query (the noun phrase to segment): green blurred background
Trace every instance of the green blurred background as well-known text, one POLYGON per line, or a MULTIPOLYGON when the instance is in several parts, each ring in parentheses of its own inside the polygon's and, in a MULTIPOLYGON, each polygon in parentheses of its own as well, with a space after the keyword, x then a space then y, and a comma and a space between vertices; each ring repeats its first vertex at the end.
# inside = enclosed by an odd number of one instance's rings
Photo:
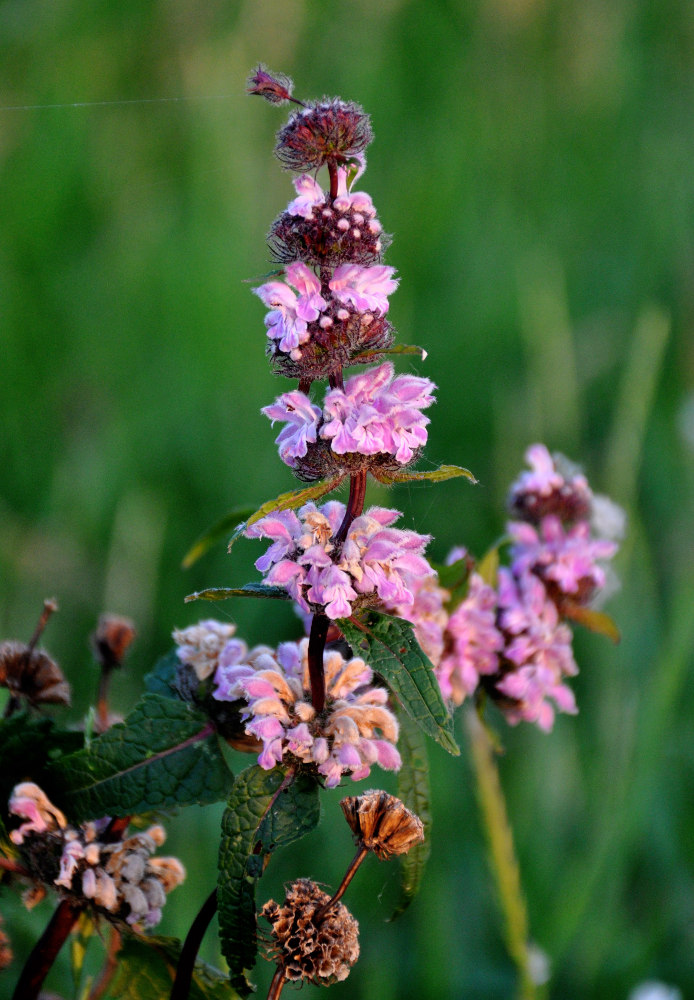
MULTIPOLYGON (((0 9, 0 637, 29 639, 44 597, 57 595, 61 607, 44 638, 74 684, 73 722, 81 720, 96 690, 87 637, 102 610, 132 615, 140 632, 127 669, 114 683, 114 709, 126 712, 137 699, 142 676, 170 645, 170 631, 210 613, 209 606, 182 604, 193 589, 253 581, 257 544, 240 542, 230 558, 222 544, 186 573, 180 559, 198 534, 235 506, 259 503, 293 486, 260 409, 289 385, 271 376, 264 354, 263 308, 245 283, 270 269, 263 237, 293 191, 271 150, 287 111, 244 96, 245 78, 260 60, 294 77, 298 96, 342 95, 365 105, 377 134, 360 187, 370 192, 394 241, 388 257, 402 277, 390 311, 401 342, 422 344, 430 357, 416 368, 440 386, 424 465, 455 461, 474 470, 481 483, 394 490, 387 501, 405 511, 404 524, 437 536, 430 553, 438 560, 457 542, 481 554, 503 529, 505 492, 529 443, 540 439, 583 464, 596 490, 610 493, 629 513, 629 535, 616 563, 622 586, 609 608, 624 633, 619 648, 597 636, 577 635, 579 717, 559 719, 552 735, 500 726, 507 751, 500 764, 522 870, 533 938, 552 960, 552 998, 620 998, 642 979, 658 976, 694 997, 694 737, 691 669, 694 634, 694 229, 694 5, 667 0, 381 0, 256 2, 3 0, 0 9)), ((367 863, 347 900, 361 923, 362 959, 335 998, 512 997, 515 974, 506 953, 468 763, 433 747, 433 854, 422 894, 399 923, 385 924, 396 888, 395 865, 367 863)), ((168 903, 161 931, 182 935, 213 884, 220 808, 186 810, 172 821, 168 845, 189 867, 189 881, 168 903)), ((324 795, 324 824, 305 842, 273 860, 259 891, 264 900, 301 874, 335 885, 352 853, 351 842, 334 793, 324 795)), ((252 644, 299 636, 298 623, 288 608, 241 600, 216 607, 252 644)), ((47 902, 28 915, 4 892, 1 902, 20 958, 52 909, 47 902)), ((64 961, 53 984, 70 997, 64 961)), ((257 971, 264 996, 271 969, 257 971)), ((204 954, 219 961, 212 934, 204 954)), ((385 502, 380 486, 367 499, 385 502)))

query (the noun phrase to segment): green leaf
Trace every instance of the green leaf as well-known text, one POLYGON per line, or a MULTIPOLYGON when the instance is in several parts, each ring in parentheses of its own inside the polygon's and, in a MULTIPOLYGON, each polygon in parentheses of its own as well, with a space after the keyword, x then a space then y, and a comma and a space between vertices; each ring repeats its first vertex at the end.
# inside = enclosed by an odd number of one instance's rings
POLYGON ((254 597, 270 599, 291 600, 290 595, 284 587, 267 585, 260 583, 249 583, 240 588, 211 588, 185 596, 185 604, 196 600, 219 601, 225 600, 235 597, 254 597))
MULTIPOLYGON (((181 943, 176 939, 127 935, 117 956, 116 972, 104 995, 104 1000, 168 1000, 173 984, 180 955, 181 943)), ((224 974, 199 960, 196 964, 188 1000, 238 1000, 238 994, 233 990, 224 974)))
POLYGON ((612 618, 605 612, 564 601, 562 605, 562 611, 567 618, 583 626, 596 633, 604 635, 615 643, 620 643, 621 635, 618 627, 612 618))
POLYGON ((124 722, 116 725, 91 743, 89 748, 67 756, 53 766, 52 772, 61 789, 68 813, 75 820, 89 819, 105 815, 120 816, 193 804, 207 804, 225 797, 233 778, 224 761, 216 734, 205 716, 189 704, 156 694, 147 693, 124 722))
POLYGON ((229 966, 232 985, 245 997, 252 989, 244 974, 244 970, 250 970, 255 963, 257 953, 255 886, 272 851, 298 840, 317 825, 320 816, 317 781, 306 774, 296 775, 278 768, 268 771, 255 764, 240 774, 233 787, 223 818, 219 857, 218 906, 222 951, 229 966))
POLYGON ((414 722, 405 714, 401 712, 398 746, 402 759, 402 766, 398 774, 397 792, 399 797, 409 809, 418 815, 424 826, 425 840, 411 848, 407 854, 399 858, 401 898, 392 916, 391 921, 405 911, 420 888, 430 851, 430 838, 431 824, 429 770, 424 735, 414 722))
POLYGON ((497 588, 499 563, 500 562, 499 553, 499 546, 496 545, 489 549, 477 566, 476 571, 488 585, 493 588, 497 588))
POLYGON ((458 477, 466 477, 474 484, 478 483, 476 477, 467 469, 453 465, 441 465, 436 469, 425 472, 421 471, 410 471, 406 470, 383 473, 372 470, 375 477, 385 484, 391 484, 422 481, 439 482, 458 477))
POLYGON ((242 508, 237 508, 219 520, 202 534, 195 542, 185 555, 181 565, 182 569, 188 569, 216 543, 233 531, 236 527, 253 513, 254 507, 247 506, 242 508))
POLYGON ((370 610, 362 622, 354 618, 338 620, 337 624, 357 656, 362 654, 374 671, 380 673, 407 713, 420 728, 453 755, 458 755, 460 751, 452 735, 452 720, 446 708, 430 662, 417 643, 411 624, 401 619, 370 610))
POLYGON ((31 717, 27 712, 19 712, 9 718, 0 721, 0 758, 2 765, 0 772, 0 817, 7 819, 7 804, 13 786, 22 781, 32 781, 40 785, 52 800, 56 796, 49 775, 50 764, 57 757, 77 751, 83 744, 82 733, 70 732, 59 729, 49 717, 31 717))
POLYGON ((354 355, 351 359, 351 363, 363 362, 369 360, 377 358, 383 355, 417 355, 424 361, 427 356, 427 351, 420 347, 415 345, 392 345, 391 347, 380 349, 370 349, 362 351, 354 355))
POLYGON ((172 698, 178 698, 177 687, 177 671, 181 661, 175 648, 157 661, 152 671, 145 675, 144 680, 145 689, 149 692, 172 698))
POLYGON ((228 550, 230 551, 233 544, 250 526, 268 514, 285 510, 298 508, 308 501, 320 498, 338 487, 345 477, 343 473, 328 480, 323 480, 301 489, 285 493, 272 500, 267 501, 244 522, 238 525, 229 542, 228 550))

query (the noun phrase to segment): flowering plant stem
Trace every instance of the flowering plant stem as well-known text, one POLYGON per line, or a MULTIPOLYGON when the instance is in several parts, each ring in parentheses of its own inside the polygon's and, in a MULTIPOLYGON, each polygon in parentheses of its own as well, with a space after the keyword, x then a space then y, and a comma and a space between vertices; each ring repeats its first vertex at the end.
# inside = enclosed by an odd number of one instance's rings
POLYGON ((494 757, 494 750, 488 735, 476 712, 468 709, 465 716, 481 814, 488 843, 490 863, 499 894, 499 901, 505 921, 506 944, 510 955, 517 967, 519 979, 518 992, 519 1000, 539 1000, 540 994, 531 975, 527 912, 520 881, 520 874, 504 798, 494 757))
POLYGON ((285 975, 283 967, 280 965, 273 976, 267 997, 267 1000, 277 1000, 280 996, 283 988, 287 981, 285 975))
POLYGON ((13 1000, 37 1000, 44 981, 64 943, 82 911, 81 907, 64 898, 59 904, 45 930, 30 954, 19 978, 13 996, 13 1000))
POLYGON ((358 868, 368 853, 368 848, 361 843, 358 849, 346 872, 338 889, 332 897, 316 914, 315 919, 318 922, 330 908, 340 900, 353 878, 358 868))
POLYGON ((175 978, 169 1000, 186 1000, 189 994, 196 959, 203 938, 212 919, 217 911, 217 890, 216 886, 203 904, 192 924, 182 947, 175 978))

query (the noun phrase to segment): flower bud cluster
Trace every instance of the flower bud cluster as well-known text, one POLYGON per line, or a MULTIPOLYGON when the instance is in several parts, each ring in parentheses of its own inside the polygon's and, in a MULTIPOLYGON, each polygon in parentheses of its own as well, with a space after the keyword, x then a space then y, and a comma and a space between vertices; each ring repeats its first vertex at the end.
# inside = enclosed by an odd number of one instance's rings
MULTIPOLYGON (((525 453, 532 470, 523 473, 511 488, 509 508, 522 518, 506 525, 511 541, 509 567, 500 567, 495 587, 473 571, 469 578, 467 596, 452 610, 447 606, 451 595, 433 580, 413 581, 414 601, 408 606, 396 606, 395 612, 413 622, 418 640, 434 664, 442 695, 457 705, 481 688, 498 703, 510 724, 529 720, 547 732, 553 726, 555 710, 576 713, 574 694, 564 681, 578 672, 572 649, 572 632, 564 619, 596 598, 606 583, 605 563, 617 552, 615 540, 599 536, 595 515, 608 510, 614 534, 621 524, 618 508, 605 498, 594 497, 583 475, 570 471, 562 472, 562 458, 552 458, 544 445, 534 445, 525 453)), ((450 563, 466 553, 458 549, 449 558, 450 563)))
POLYGON ((21 848, 22 859, 41 888, 31 894, 32 906, 43 894, 45 885, 52 885, 82 902, 89 901, 102 913, 130 924, 152 927, 159 922, 167 894, 185 879, 185 870, 177 858, 152 856, 165 839, 163 827, 156 825, 123 839, 111 841, 105 835, 111 822, 107 819, 85 823, 78 827, 70 825, 64 815, 35 783, 25 782, 14 787, 9 802, 9 813, 25 820, 9 834, 11 841, 21 848))
POLYGON ((255 563, 257 569, 265 574, 264 583, 283 586, 303 611, 320 611, 333 620, 351 616, 359 607, 382 603, 407 607, 413 603, 410 579, 431 575, 433 571, 423 554, 430 537, 412 531, 392 528, 392 524, 401 514, 396 510, 373 507, 354 519, 342 544, 336 544, 333 539, 344 517, 345 505, 337 501, 330 501, 321 507, 309 502, 296 513, 290 510, 272 513, 254 523, 245 532, 248 537, 272 539, 272 544, 255 563))
POLYGON ((412 462, 426 442, 429 419, 420 412, 433 402, 433 384, 429 379, 408 375, 395 376, 392 363, 385 363, 348 379, 343 388, 332 388, 326 392, 322 411, 303 393, 295 391, 281 395, 273 405, 264 408, 262 412, 273 421, 282 420, 286 422, 276 441, 281 459, 304 480, 313 480, 340 473, 353 473, 365 468, 377 477, 381 473, 398 469, 412 462))

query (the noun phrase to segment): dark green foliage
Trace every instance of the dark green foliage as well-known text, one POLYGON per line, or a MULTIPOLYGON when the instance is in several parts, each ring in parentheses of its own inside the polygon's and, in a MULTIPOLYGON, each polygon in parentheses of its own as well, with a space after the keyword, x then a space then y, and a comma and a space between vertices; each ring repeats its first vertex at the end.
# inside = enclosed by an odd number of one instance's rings
POLYGON ((148 692, 171 698, 178 697, 176 688, 177 680, 177 668, 181 664, 175 648, 158 660, 152 671, 145 676, 144 680, 145 688, 148 692))
POLYGON ((422 730, 404 713, 400 713, 400 730, 398 746, 402 759, 402 767, 398 774, 397 791, 398 797, 423 821, 425 840, 411 848, 407 854, 399 858, 401 897, 392 918, 399 916, 409 905, 420 889, 430 851, 430 838, 431 824, 429 768, 426 743, 422 730))
POLYGON ((43 717, 33 717, 28 713, 22 712, 0 722, 0 759, 2 763, 0 774, 0 817, 7 819, 7 804, 12 788, 21 781, 34 781, 49 793, 52 789, 50 764, 65 754, 73 753, 82 745, 83 737, 81 733, 64 731, 58 728, 51 719, 43 717))
POLYGON ((412 626, 404 620, 370 610, 359 623, 356 619, 339 619, 338 624, 355 655, 363 655, 374 671, 381 675, 406 712, 421 729, 452 754, 458 755, 460 751, 452 735, 452 721, 444 703, 429 660, 422 651, 414 637, 412 626))
POLYGON ((124 722, 114 726, 84 749, 61 760, 50 770, 61 792, 60 802, 64 802, 72 820, 82 820, 106 815, 118 816, 217 801, 227 794, 232 777, 223 759, 216 734, 204 715, 187 704, 158 694, 146 694, 124 722))
POLYGON ((317 782, 310 776, 288 774, 278 768, 267 772, 256 764, 240 774, 236 780, 223 817, 219 859, 218 898, 221 943, 224 956, 229 966, 232 984, 244 996, 252 989, 243 974, 254 966, 256 955, 256 920, 255 885, 272 851, 296 841, 315 827, 320 817, 317 782))
MULTIPOLYGON (((127 935, 118 954, 116 972, 104 996, 105 1000, 168 1000, 175 976, 180 953, 180 942, 175 939, 152 937, 145 938, 134 935, 127 935)), ((232 989, 225 974, 199 961, 196 965, 188 1000, 235 1000, 239 995, 232 989)))

